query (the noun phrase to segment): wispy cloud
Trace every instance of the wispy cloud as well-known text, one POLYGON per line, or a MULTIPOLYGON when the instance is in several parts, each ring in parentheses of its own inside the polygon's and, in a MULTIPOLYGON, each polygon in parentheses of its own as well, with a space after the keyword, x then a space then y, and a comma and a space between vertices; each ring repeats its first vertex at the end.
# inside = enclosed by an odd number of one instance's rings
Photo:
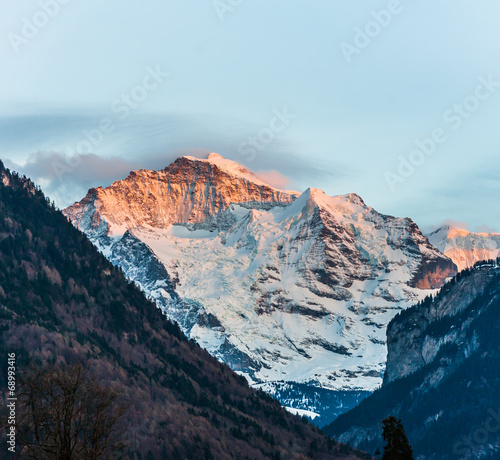
POLYGON ((131 170, 144 169, 160 170, 182 155, 206 157, 212 150, 257 172, 260 178, 278 188, 303 189, 310 185, 317 186, 324 179, 330 179, 337 176, 313 161, 305 162, 291 147, 286 138, 277 136, 273 142, 266 146, 266 152, 250 159, 243 157, 238 151, 238 145, 256 128, 241 122, 219 118, 208 119, 201 115, 142 115, 132 116, 108 135, 89 153, 78 153, 75 147, 84 136, 83 132, 94 129, 100 118, 97 114, 65 114, 20 116, 0 119, 0 125, 5 128, 0 132, 1 156, 10 168, 28 176, 42 187, 44 191, 60 207, 64 207, 82 198, 89 188, 110 185, 113 181, 125 178, 131 170))
POLYGON ((290 179, 281 173, 275 170, 270 170, 266 171, 262 170, 255 173, 262 181, 276 188, 284 190, 288 189, 290 185, 291 181, 290 179))

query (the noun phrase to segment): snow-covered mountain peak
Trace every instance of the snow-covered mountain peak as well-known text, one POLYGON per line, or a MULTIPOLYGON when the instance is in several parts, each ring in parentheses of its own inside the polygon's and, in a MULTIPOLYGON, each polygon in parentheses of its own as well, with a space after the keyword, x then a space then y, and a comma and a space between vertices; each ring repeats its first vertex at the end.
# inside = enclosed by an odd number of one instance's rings
POLYGON ((358 212, 362 210, 371 210, 372 208, 368 207, 362 199, 361 197, 354 193, 343 195, 329 196, 322 190, 318 188, 312 188, 310 187, 303 192, 297 200, 297 202, 304 203, 309 203, 310 206, 317 206, 320 208, 327 208, 333 211, 340 211, 342 210, 348 213, 355 211, 358 212))
MULTIPOLYGON (((268 187, 275 190, 280 190, 263 181, 254 173, 242 165, 224 157, 219 154, 213 152, 208 155, 208 158, 204 159, 191 156, 186 156, 180 157, 190 161, 206 163, 216 167, 220 170, 239 179, 242 179, 253 183, 260 186, 268 187)), ((299 192, 289 191, 285 192, 295 196, 299 196, 299 192)))
POLYGON ((371 390, 381 383, 386 353, 384 327, 396 312, 422 298, 456 272, 455 265, 432 246, 410 219, 382 215, 369 206, 355 193, 330 197, 320 189, 309 188, 298 197, 264 184, 249 170, 215 153, 208 158, 180 157, 162 171, 138 171, 104 189, 92 189, 82 201, 65 210, 65 214, 116 264, 151 296, 169 317, 177 321, 186 334, 256 383, 293 382, 337 390, 355 389, 371 390))
POLYGON ((308 218, 311 215, 318 205, 318 201, 315 197, 320 197, 321 199, 321 194, 325 194, 319 189, 308 188, 296 198, 292 204, 288 206, 281 216, 281 220, 287 219, 293 216, 308 218))
POLYGON ((439 237, 452 238, 458 236, 468 236, 471 232, 467 230, 463 229, 450 225, 444 225, 429 233, 429 239, 432 235, 433 238, 439 237))
POLYGON ((342 195, 332 196, 327 195, 323 190, 315 188, 308 188, 295 201, 290 207, 290 211, 300 209, 304 216, 309 216, 316 210, 334 217, 337 222, 355 222, 364 220, 372 215, 381 215, 365 204, 361 197, 354 193, 342 195))
POLYGON ((213 162, 217 161, 226 160, 223 156, 214 152, 213 152, 208 155, 208 160, 212 160, 213 162))
POLYGON ((500 255, 500 233, 478 233, 459 228, 449 225, 445 225, 432 232, 428 235, 429 242, 446 255, 451 258, 460 270, 473 266, 477 261, 489 259, 494 259, 500 255))
POLYGON ((356 204, 362 206, 366 206, 365 203, 361 197, 355 193, 351 193, 347 195, 346 195, 351 203, 356 204))
POLYGON ((474 236, 486 238, 500 236, 500 233, 474 232, 454 226, 450 225, 446 225, 441 227, 429 234, 429 237, 432 236, 434 237, 438 235, 441 236, 445 236, 449 239, 458 238, 465 238, 474 236))
POLYGON ((317 188, 313 188, 309 187, 305 192, 303 192, 304 197, 310 202, 316 205, 320 206, 324 206, 329 197, 323 190, 317 188))

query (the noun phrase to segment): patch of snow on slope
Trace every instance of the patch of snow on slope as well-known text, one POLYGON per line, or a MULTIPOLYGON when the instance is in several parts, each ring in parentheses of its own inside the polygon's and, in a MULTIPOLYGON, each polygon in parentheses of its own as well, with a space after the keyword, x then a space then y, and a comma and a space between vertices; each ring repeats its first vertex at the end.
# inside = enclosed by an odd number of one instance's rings
POLYGON ((292 414, 300 416, 300 417, 305 416, 313 420, 320 415, 312 411, 301 409, 297 409, 290 407, 285 406, 284 408, 292 414))

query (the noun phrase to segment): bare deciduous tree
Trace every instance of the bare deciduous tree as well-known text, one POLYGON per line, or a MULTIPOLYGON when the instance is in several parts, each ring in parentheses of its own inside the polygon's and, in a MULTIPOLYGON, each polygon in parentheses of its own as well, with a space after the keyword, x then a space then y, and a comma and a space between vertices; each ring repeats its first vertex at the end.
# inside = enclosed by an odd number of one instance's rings
POLYGON ((42 460, 56 459, 61 460, 90 460, 118 458, 126 445, 119 440, 121 433, 120 421, 126 411, 126 405, 119 402, 119 395, 117 391, 100 385, 80 364, 61 369, 54 367, 33 367, 25 371, 20 381, 18 397, 18 440, 22 448, 22 454, 31 458, 42 460))

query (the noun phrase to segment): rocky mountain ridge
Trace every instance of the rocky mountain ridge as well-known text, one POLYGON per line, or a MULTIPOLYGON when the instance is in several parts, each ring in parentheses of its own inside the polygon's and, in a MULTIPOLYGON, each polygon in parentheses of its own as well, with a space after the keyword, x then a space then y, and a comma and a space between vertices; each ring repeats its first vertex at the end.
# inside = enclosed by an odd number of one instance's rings
MULTIPOLYGON (((84 199, 63 211, 69 220, 86 234, 113 263, 121 267, 189 337, 194 339, 212 354, 246 376, 251 383, 278 392, 297 384, 337 391, 371 391, 380 385, 385 367, 385 326, 397 312, 423 298, 456 272, 454 263, 433 247, 411 219, 381 215, 355 194, 330 197, 320 190, 311 188, 300 194, 280 191, 264 184, 244 167, 212 153, 207 160, 183 156, 160 172, 139 171, 105 189, 91 189, 84 199)), ((297 393, 297 405, 303 399, 297 393)), ((309 409, 306 404, 297 409, 309 409)))

